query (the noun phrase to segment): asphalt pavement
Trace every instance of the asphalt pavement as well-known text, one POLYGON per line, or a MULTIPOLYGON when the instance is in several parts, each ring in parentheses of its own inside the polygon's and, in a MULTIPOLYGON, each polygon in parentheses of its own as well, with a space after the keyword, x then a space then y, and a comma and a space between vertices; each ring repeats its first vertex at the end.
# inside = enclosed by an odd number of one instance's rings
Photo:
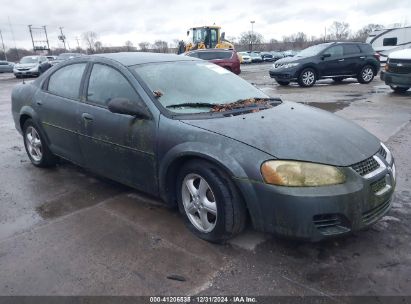
POLYGON ((65 162, 52 169, 38 169, 31 165, 25 152, 22 139, 15 129, 10 110, 10 94, 14 85, 23 80, 16 80, 9 74, 0 74, 0 295, 239 295, 320 295, 339 302, 338 295, 411 295, 411 181, 411 91, 401 95, 394 94, 378 78, 366 86, 349 79, 338 85, 327 79, 320 81, 312 88, 301 88, 296 85, 281 88, 268 75, 269 64, 242 66, 242 77, 269 94, 286 100, 304 103, 327 110, 361 125, 381 139, 393 152, 396 160, 398 175, 392 210, 380 222, 365 230, 346 237, 314 244, 282 239, 254 231, 250 228, 237 238, 224 245, 211 244, 195 238, 185 227, 177 211, 166 208, 158 200, 65 162))

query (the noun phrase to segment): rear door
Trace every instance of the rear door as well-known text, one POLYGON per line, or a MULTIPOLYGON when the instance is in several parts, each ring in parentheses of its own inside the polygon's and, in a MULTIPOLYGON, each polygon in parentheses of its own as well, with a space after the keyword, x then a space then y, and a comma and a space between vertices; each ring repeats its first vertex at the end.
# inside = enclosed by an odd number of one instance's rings
POLYGON ((146 106, 133 86, 130 72, 108 64, 95 62, 88 74, 88 84, 84 89, 86 100, 80 104, 80 110, 77 118, 80 122, 80 145, 87 167, 103 175, 150 193, 155 193, 157 189, 155 159, 154 155, 156 126, 153 119, 140 119, 132 116, 112 113, 108 109, 108 102, 113 98, 125 98, 142 106, 146 106))
POLYGON ((357 74, 362 64, 365 60, 365 56, 361 55, 361 50, 357 44, 345 44, 343 45, 344 57, 344 68, 346 75, 353 75, 357 74))
POLYGON ((87 65, 86 61, 63 66, 50 75, 42 89, 35 94, 33 107, 35 107, 42 125, 50 144, 50 148, 54 153, 75 163, 82 164, 82 159, 79 147, 78 134, 79 130, 78 115, 78 106, 80 102, 80 94, 82 86, 84 73, 87 65))

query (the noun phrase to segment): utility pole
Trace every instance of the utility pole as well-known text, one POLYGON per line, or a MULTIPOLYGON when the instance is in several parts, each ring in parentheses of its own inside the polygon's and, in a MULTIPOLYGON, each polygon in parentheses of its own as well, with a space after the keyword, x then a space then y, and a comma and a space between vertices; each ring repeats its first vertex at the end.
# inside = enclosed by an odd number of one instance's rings
POLYGON ((58 39, 62 41, 64 45, 64 49, 67 50, 66 45, 66 38, 63 33, 62 28, 63 30, 63 27, 59 27, 61 35, 57 38, 60 38, 58 39))
POLYGON ((34 52, 35 50, 35 46, 33 36, 32 29, 32 25, 28 25, 29 30, 32 42, 33 48, 34 52))
POLYGON ((2 34, 2 32, 0 29, 0 34, 2 45, 3 50, 6 62, 7 61, 8 61, 5 47, 2 34))
POLYGON ((52 53, 51 52, 50 48, 49 43, 47 32, 46 26, 44 25, 43 27, 45 34, 48 51, 48 54, 52 53))
POLYGON ((80 46, 79 39, 78 37, 75 37, 75 39, 77 42, 78 47, 80 50, 80 46))
POLYGON ((255 21, 250 21, 252 29, 251 32, 250 46, 250 50, 252 53, 253 45, 254 34, 253 31, 253 27, 255 23, 255 21))

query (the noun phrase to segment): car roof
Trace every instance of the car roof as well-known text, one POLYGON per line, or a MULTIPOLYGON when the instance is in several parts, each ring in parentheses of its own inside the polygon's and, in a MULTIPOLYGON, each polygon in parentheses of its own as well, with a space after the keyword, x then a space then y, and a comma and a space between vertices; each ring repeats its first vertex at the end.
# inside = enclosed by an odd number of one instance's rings
POLYGON ((147 63, 167 62, 180 61, 189 61, 200 60, 195 58, 186 56, 181 56, 173 54, 154 53, 144 52, 121 52, 119 53, 112 53, 96 54, 91 57, 97 57, 110 59, 116 61, 125 66, 130 66, 147 63))

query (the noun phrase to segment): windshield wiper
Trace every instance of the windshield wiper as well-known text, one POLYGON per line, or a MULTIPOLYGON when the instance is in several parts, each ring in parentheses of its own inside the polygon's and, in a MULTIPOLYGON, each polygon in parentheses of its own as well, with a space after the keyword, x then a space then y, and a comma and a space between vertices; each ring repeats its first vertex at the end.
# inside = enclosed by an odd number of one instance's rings
POLYGON ((215 106, 219 104, 207 103, 181 103, 179 104, 174 104, 166 106, 166 108, 173 108, 190 107, 195 108, 204 107, 208 107, 210 108, 215 106))

